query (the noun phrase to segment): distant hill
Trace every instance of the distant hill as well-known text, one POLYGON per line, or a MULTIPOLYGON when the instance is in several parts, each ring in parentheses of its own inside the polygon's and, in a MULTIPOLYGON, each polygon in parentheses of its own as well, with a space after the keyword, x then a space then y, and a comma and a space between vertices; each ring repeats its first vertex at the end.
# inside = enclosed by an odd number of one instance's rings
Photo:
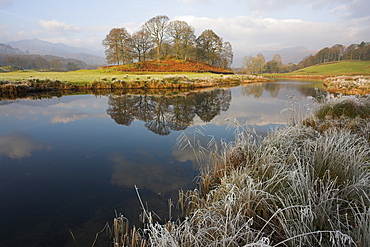
POLYGON ((0 54, 0 67, 10 67, 5 70, 31 69, 42 70, 48 70, 67 71, 81 69, 94 69, 98 67, 93 65, 88 65, 83 61, 77 59, 71 58, 64 58, 56 56, 50 55, 26 54, 14 54, 8 53, 6 54, 0 54))
POLYGON ((234 72, 223 69, 218 66, 213 66, 203 62, 195 60, 170 59, 161 61, 154 60, 139 62, 131 64, 123 65, 118 65, 101 67, 101 69, 106 69, 119 71, 126 72, 196 72, 198 73, 207 72, 223 74, 231 74, 234 72))
POLYGON ((296 46, 298 47, 293 47, 285 48, 278 50, 264 50, 248 52, 242 51, 234 51, 234 61, 233 65, 234 67, 238 67, 242 66, 243 62, 243 57, 246 56, 255 56, 259 53, 262 53, 265 57, 266 62, 270 61, 273 57, 276 54, 280 54, 281 57, 284 64, 292 63, 297 64, 301 61, 306 57, 317 52, 318 51, 312 50, 310 50, 303 46, 296 46))
POLYGON ((9 45, 7 45, 0 43, 0 54, 28 54, 25 52, 21 51, 18 49, 14 48, 9 45))
POLYGON ((44 41, 37 39, 31 39, 33 40, 28 40, 12 41, 5 44, 10 46, 16 48, 23 52, 31 54, 46 55, 50 55, 59 56, 65 58, 70 58, 82 60, 88 64, 93 65, 102 65, 106 64, 105 57, 99 56, 94 52, 90 50, 85 48, 75 47, 70 46, 60 43, 53 43, 44 41))

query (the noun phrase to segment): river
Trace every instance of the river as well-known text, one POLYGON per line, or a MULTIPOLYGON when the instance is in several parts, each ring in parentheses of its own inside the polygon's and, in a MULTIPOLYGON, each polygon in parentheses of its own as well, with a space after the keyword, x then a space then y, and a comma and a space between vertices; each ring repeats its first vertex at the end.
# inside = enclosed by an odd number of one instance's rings
MULTIPOLYGON (((319 81, 277 80, 279 81, 228 88, 211 89, 183 94, 137 94, 133 93, 122 95, 75 95, 37 99, 0 100, 0 242, 2 246, 91 246, 94 241, 95 234, 101 230, 107 222, 111 223, 117 212, 127 217, 132 224, 139 225, 140 205, 134 186, 138 188, 142 200, 165 221, 170 217, 167 213, 169 197, 176 201, 177 191, 196 188, 196 177, 200 169, 191 149, 180 150, 176 143, 179 136, 184 134, 206 144, 210 139, 232 141, 234 133, 227 125, 235 119, 242 125, 255 129, 259 133, 263 134, 287 123, 294 114, 304 114, 311 106, 313 99, 326 94, 319 81)), ((100 243, 108 246, 103 233, 99 237, 100 243)))

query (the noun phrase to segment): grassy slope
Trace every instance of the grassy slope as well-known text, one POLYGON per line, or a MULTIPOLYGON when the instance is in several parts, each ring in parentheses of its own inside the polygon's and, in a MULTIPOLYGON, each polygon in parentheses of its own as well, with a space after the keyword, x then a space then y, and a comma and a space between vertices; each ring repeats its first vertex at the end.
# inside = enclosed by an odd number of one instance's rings
POLYGON ((289 73, 283 75, 325 75, 329 76, 350 75, 370 75, 370 61, 351 61, 344 61, 325 63, 312 66, 302 69, 289 73))

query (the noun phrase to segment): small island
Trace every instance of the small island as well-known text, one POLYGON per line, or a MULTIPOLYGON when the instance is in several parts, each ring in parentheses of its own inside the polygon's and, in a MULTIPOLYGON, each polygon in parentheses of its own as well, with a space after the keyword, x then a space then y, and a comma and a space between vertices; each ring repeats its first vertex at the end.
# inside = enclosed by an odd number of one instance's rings
POLYGON ((164 89, 177 90, 182 89, 191 90, 199 88, 206 88, 224 86, 232 86, 251 83, 272 81, 270 79, 256 75, 235 75, 232 71, 224 69, 218 66, 212 65, 196 60, 185 60, 170 58, 170 59, 158 61, 154 60, 123 65, 107 66, 101 67, 95 70, 83 70, 64 72, 52 72, 22 71, 11 72, 3 74, 5 78, 0 80, 0 97, 11 98, 21 96, 28 93, 58 91, 71 91, 75 92, 82 91, 109 90, 136 89, 164 89))

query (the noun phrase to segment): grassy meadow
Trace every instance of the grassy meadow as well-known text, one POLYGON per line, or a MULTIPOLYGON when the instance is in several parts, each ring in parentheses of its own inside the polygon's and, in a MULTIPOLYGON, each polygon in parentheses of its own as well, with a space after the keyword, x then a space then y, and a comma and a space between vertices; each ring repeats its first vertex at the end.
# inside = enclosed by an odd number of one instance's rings
MULTIPOLYGON (((122 72, 114 69, 100 68, 102 69, 90 70, 83 70, 64 72, 40 72, 32 70, 16 71, 14 72, 0 73, 0 81, 20 81, 32 78, 36 78, 42 81, 47 80, 55 81, 56 80, 69 84, 73 84, 78 86, 82 85, 86 85, 93 82, 110 81, 119 80, 130 81, 134 80, 139 81, 147 80, 151 78, 157 78, 162 79, 167 76, 176 75, 188 77, 190 80, 198 78, 219 78, 224 75, 206 72, 205 73, 185 72, 122 72)), ((346 75, 370 75, 370 61, 339 61, 312 66, 289 73, 279 74, 275 74, 272 76, 276 77, 283 76, 281 77, 308 76, 322 76, 324 77, 346 75)))
POLYGON ((283 75, 313 75, 311 76, 317 75, 332 76, 349 75, 353 76, 358 75, 370 75, 370 61, 352 61, 346 60, 348 61, 344 61, 325 63, 316 65, 305 68, 289 73, 283 75))

